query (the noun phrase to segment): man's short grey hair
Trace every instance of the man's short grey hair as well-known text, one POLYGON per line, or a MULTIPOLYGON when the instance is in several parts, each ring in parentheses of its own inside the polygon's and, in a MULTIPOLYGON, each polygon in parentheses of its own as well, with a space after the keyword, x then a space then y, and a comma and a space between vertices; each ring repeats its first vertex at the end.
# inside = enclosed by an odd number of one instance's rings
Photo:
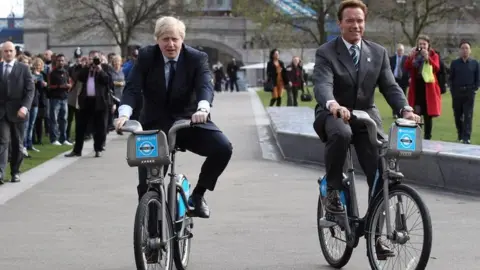
POLYGON ((156 21, 154 33, 155 40, 157 40, 166 33, 179 31, 178 32, 179 34, 182 39, 185 39, 186 27, 184 23, 180 20, 174 17, 169 16, 165 16, 160 18, 156 21))

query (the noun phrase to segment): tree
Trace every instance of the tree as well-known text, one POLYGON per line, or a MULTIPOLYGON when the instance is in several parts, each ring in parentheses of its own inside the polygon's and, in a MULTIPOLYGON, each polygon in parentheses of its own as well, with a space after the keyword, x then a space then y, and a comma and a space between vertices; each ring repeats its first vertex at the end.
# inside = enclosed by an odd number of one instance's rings
POLYGON ((267 27, 274 25, 281 25, 291 27, 301 31, 315 41, 316 44, 321 45, 327 41, 327 32, 325 28, 328 17, 335 17, 336 7, 336 0, 299 0, 299 3, 303 6, 304 12, 299 11, 295 14, 286 14, 285 12, 281 12, 277 6, 275 6, 274 1, 242 0, 235 0, 235 12, 265 27, 267 27), (315 15, 312 15, 308 10, 313 11, 315 15))
POLYGON ((447 19, 458 15, 459 7, 453 0, 412 0, 408 1, 404 0, 396 0, 396 5, 386 8, 380 9, 375 12, 384 18, 393 22, 400 24, 403 33, 412 47, 416 45, 416 41, 419 35, 423 33, 425 29, 429 27, 447 20, 447 19))
POLYGON ((69 0, 54 0, 57 8, 60 12, 53 17, 54 24, 58 30, 62 40, 65 41, 73 38, 85 33, 90 33, 95 30, 97 36, 107 35, 112 37, 117 45, 120 47, 122 56, 126 56, 129 44, 135 32, 147 29, 153 24, 155 20, 164 15, 175 15, 180 13, 184 14, 189 9, 184 5, 171 5, 169 0, 79 0, 75 1, 69 0))

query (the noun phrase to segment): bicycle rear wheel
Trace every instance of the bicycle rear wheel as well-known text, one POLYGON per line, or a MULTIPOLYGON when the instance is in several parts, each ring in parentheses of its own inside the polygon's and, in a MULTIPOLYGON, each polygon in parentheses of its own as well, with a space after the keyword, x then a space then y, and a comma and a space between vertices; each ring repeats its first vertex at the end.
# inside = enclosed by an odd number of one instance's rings
POLYGON ((345 230, 340 229, 340 226, 336 225, 330 228, 322 228, 320 225, 320 219, 324 217, 324 212, 322 204, 322 199, 320 194, 319 196, 317 208, 317 227, 320 244, 323 254, 328 264, 335 268, 339 269, 346 265, 349 261, 353 252, 353 248, 347 246, 347 236, 345 230), (331 248, 328 243, 332 243, 333 245, 331 248), (334 250, 335 247, 338 247, 338 249, 334 250))
POLYGON ((148 191, 141 199, 137 208, 134 226, 134 251, 137 270, 158 269, 171 270, 173 267, 173 231, 171 217, 168 211, 168 207, 166 207, 165 220, 162 219, 161 210, 161 206, 165 203, 157 192, 153 191, 148 191), (161 228, 161 223, 165 223, 165 235, 162 235, 161 228), (167 242, 162 248, 161 242, 167 242))
POLYGON ((391 187, 389 191, 389 206, 388 210, 390 214, 393 231, 395 239, 387 239, 386 235, 384 199, 383 194, 379 195, 373 205, 367 227, 367 253, 371 269, 398 269, 396 268, 407 269, 424 270, 428 263, 431 251, 432 243, 432 227, 431 220, 428 208, 419 195, 413 188, 402 184, 398 184, 391 187), (395 252, 394 256, 381 258, 376 252, 376 246, 378 241, 387 246, 391 250, 395 252), (413 221, 408 222, 409 218, 413 221), (416 206, 417 209, 411 209, 416 206), (418 218, 415 214, 419 214, 418 218))

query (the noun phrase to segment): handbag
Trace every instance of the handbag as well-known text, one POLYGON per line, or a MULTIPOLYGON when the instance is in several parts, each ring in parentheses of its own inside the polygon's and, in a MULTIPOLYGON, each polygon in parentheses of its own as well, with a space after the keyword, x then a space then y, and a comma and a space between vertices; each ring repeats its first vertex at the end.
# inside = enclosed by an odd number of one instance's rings
POLYGON ((421 75, 422 73, 422 77, 425 83, 433 83, 435 82, 435 78, 434 77, 432 65, 429 63, 424 63, 423 65, 421 75))
POLYGON ((308 102, 312 101, 313 98, 309 90, 308 89, 307 87, 306 89, 306 93, 303 89, 300 98, 302 102, 308 102))
POLYGON ((267 92, 273 92, 273 88, 274 88, 273 82, 269 81, 268 81, 264 83, 264 91, 267 92))

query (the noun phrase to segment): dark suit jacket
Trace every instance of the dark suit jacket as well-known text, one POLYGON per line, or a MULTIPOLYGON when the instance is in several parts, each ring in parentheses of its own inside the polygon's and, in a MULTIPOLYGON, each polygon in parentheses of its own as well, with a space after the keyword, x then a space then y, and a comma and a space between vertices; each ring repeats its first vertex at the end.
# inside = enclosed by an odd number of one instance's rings
POLYGON ((331 41, 322 45, 316 52, 316 59, 313 73, 314 91, 317 104, 315 111, 317 119, 321 123, 317 127, 316 131, 322 140, 326 141, 326 135, 324 129, 324 122, 329 113, 326 107, 327 100, 335 100, 341 105, 350 109, 363 110, 367 112, 377 124, 381 128, 381 118, 379 112, 374 103, 374 96, 377 85, 390 106, 396 111, 400 111, 404 106, 408 105, 406 98, 403 92, 396 82, 390 68, 389 59, 386 49, 380 45, 370 41, 364 40, 362 41, 358 73, 355 69, 352 58, 348 50, 341 37, 339 37, 331 41))
MULTIPOLYGON (((26 107, 29 111, 35 95, 35 88, 32 76, 29 67, 22 63, 15 61, 6 82, 4 80, 3 71, 4 67, 3 66, 4 62, 0 62, 0 87, 2 87, 1 91, 6 94, 6 99, 0 101, 0 120, 5 116, 9 122, 21 122, 26 120, 17 117, 17 113, 21 107, 26 107)), ((0 94, 0 99, 4 95, 0 94)))
MULTIPOLYGON (((95 111, 105 111, 108 109, 110 102, 109 90, 110 84, 110 80, 109 76, 106 71, 102 65, 102 70, 95 73, 95 85, 96 97, 95 111)), ((85 109, 85 100, 87 97, 87 85, 90 69, 89 65, 79 70, 77 77, 78 81, 83 84, 78 97, 78 105, 80 110, 85 109)))
MULTIPOLYGON (((190 119, 193 114, 197 111, 198 101, 205 100, 212 104, 214 96, 213 87, 213 78, 208 63, 208 55, 189 46, 184 45, 180 53, 176 66, 175 75, 172 88, 172 93, 167 97, 166 81, 163 56, 158 45, 153 45, 142 48, 139 52, 137 60, 129 74, 123 93, 121 105, 126 104, 134 109, 137 105, 136 100, 138 96, 143 96, 143 108, 140 116, 140 120, 145 130, 150 129, 160 129, 167 133, 175 120, 186 119, 190 119)), ((198 127, 213 130, 219 130, 209 119, 207 123, 198 125, 198 127)))
MULTIPOLYGON (((404 65, 407 58, 406 54, 401 57, 401 62, 399 67, 402 69, 402 77, 398 82, 400 86, 400 87, 404 88, 408 87, 409 81, 408 83, 409 77, 409 72, 405 69, 405 65, 404 65)), ((390 57, 390 64, 393 75, 397 64, 397 56, 396 54, 390 57)))

